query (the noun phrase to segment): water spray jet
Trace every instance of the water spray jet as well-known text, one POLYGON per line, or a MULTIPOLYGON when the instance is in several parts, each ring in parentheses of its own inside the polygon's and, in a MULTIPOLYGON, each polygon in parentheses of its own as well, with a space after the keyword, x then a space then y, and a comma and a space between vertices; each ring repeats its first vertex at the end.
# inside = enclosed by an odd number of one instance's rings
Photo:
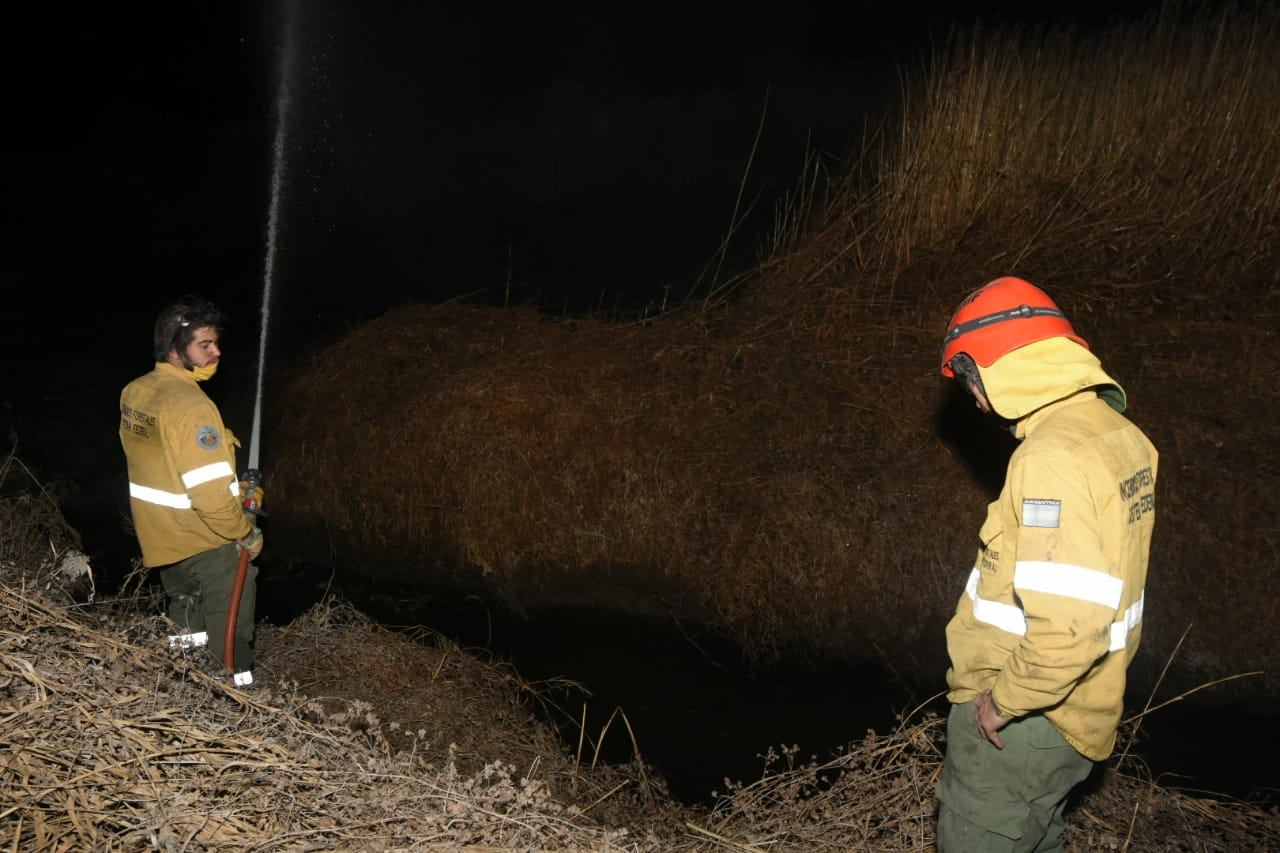
MULTIPOLYGON (((270 307, 275 275, 281 205, 287 161, 287 136, 294 48, 293 25, 296 18, 295 2, 286 2, 285 7, 285 36, 275 104, 276 125, 272 149, 272 159, 260 321, 257 375, 247 469, 240 477, 241 493, 244 509, 256 526, 258 519, 267 515, 262 509, 265 482, 260 469, 261 418, 264 392, 266 352, 270 317, 270 307)), ((224 641, 224 665, 234 672, 234 641, 241 599, 250 559, 248 550, 241 548, 228 611, 224 641)))

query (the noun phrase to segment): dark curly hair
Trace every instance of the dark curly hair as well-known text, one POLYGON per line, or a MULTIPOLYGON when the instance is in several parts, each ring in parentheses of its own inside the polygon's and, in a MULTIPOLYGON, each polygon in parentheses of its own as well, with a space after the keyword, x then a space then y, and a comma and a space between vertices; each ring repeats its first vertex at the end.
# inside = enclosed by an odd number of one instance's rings
POLYGON ((211 327, 221 331, 224 316, 211 302, 195 296, 185 296, 161 311, 156 320, 153 338, 154 355, 157 361, 165 361, 171 351, 176 350, 180 355, 184 355, 197 329, 211 327))

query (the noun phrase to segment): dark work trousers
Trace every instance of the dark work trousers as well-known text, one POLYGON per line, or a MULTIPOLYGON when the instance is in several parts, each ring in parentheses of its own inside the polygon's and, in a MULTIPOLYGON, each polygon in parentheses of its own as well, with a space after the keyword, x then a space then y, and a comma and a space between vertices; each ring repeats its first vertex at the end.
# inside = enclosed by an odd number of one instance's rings
MULTIPOLYGON (((226 625, 239 559, 239 549, 235 543, 228 544, 193 556, 160 570, 160 577, 167 594, 169 618, 181 629, 186 629, 193 633, 207 631, 209 635, 208 651, 219 662, 223 661, 226 625)), ((257 568, 251 563, 248 567, 237 614, 233 672, 248 672, 253 666, 253 639, 257 568)))
POLYGON ((1063 811, 1069 791, 1087 777, 1094 763, 1074 749, 1044 716, 1036 714, 1012 721, 998 732, 1005 746, 999 750, 978 733, 973 702, 953 705, 948 718, 945 762, 937 790, 941 805, 938 824, 938 853, 1045 853, 1063 850, 1063 811))

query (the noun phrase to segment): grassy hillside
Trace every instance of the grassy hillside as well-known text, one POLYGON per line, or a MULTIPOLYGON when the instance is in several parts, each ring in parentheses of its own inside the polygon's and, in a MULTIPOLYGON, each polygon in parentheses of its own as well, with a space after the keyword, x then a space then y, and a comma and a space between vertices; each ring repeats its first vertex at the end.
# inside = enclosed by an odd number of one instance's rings
POLYGON ((1174 682, 1266 669, 1249 687, 1276 691, 1280 540, 1275 422, 1280 409, 1280 358, 1276 353, 1280 196, 1280 10, 1248 3, 1204 11, 1176 5, 1147 20, 1094 34, 1049 30, 975 31, 959 35, 918 75, 904 69, 902 110, 832 182, 808 174, 778 221, 774 251, 760 267, 657 319, 630 325, 461 306, 407 306, 354 330, 298 375, 287 393, 273 468, 273 539, 285 554, 487 595, 517 610, 551 600, 661 609, 723 628, 757 656, 894 657, 900 667, 932 680, 942 671, 941 630, 971 564, 977 528, 1011 447, 938 376, 937 349, 947 318, 963 294, 1001 274, 1019 274, 1048 288, 1131 396, 1131 413, 1163 454, 1143 664, 1148 684, 1191 626, 1174 665, 1174 682))

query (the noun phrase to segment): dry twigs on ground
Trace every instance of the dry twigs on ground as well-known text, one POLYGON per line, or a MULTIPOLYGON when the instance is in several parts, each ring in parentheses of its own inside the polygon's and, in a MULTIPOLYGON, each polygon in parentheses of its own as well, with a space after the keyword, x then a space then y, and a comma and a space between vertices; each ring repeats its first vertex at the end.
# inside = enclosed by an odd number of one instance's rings
POLYGON ((382 736, 372 707, 358 702, 328 710, 287 689, 248 693, 235 689, 195 660, 171 656, 128 639, 133 635, 165 636, 159 617, 132 617, 93 626, 7 583, 0 587, 0 690, 5 698, 2 726, 6 759, 0 784, 0 837, 6 850, 74 850, 109 849, 294 851, 306 849, 383 850, 539 849, 604 851, 639 849, 625 829, 609 830, 580 818, 576 809, 558 801, 539 774, 537 761, 522 771, 495 760, 466 775, 448 758, 434 766, 412 751, 393 751, 382 736))
MULTIPOLYGON (((263 630, 271 646, 264 679, 251 693, 236 689, 204 662, 159 651, 167 627, 160 616, 141 613, 136 602, 108 602, 89 609, 55 604, 43 593, 13 585, 7 572, 0 576, 0 742, 6 757, 0 776, 0 850, 297 851, 301 850, 404 851, 544 850, 697 853, 720 851, 931 850, 935 802, 932 791, 943 756, 941 720, 928 716, 882 736, 871 732, 830 761, 798 764, 794 750, 770 751, 760 780, 730 785, 710 812, 674 803, 659 784, 642 792, 628 768, 578 767, 511 698, 509 672, 446 643, 424 644, 378 626, 345 606, 325 605, 282 629, 263 630), (365 664, 344 688, 332 663, 337 649, 363 649, 365 664), (432 724, 417 732, 382 722, 416 706, 428 701, 432 724), (294 678, 303 678, 315 693, 303 694, 294 678)), ((1280 827, 1277 810, 1186 796, 1128 774, 1109 769, 1074 805, 1068 825, 1068 851, 1236 851, 1273 849, 1280 827)))

